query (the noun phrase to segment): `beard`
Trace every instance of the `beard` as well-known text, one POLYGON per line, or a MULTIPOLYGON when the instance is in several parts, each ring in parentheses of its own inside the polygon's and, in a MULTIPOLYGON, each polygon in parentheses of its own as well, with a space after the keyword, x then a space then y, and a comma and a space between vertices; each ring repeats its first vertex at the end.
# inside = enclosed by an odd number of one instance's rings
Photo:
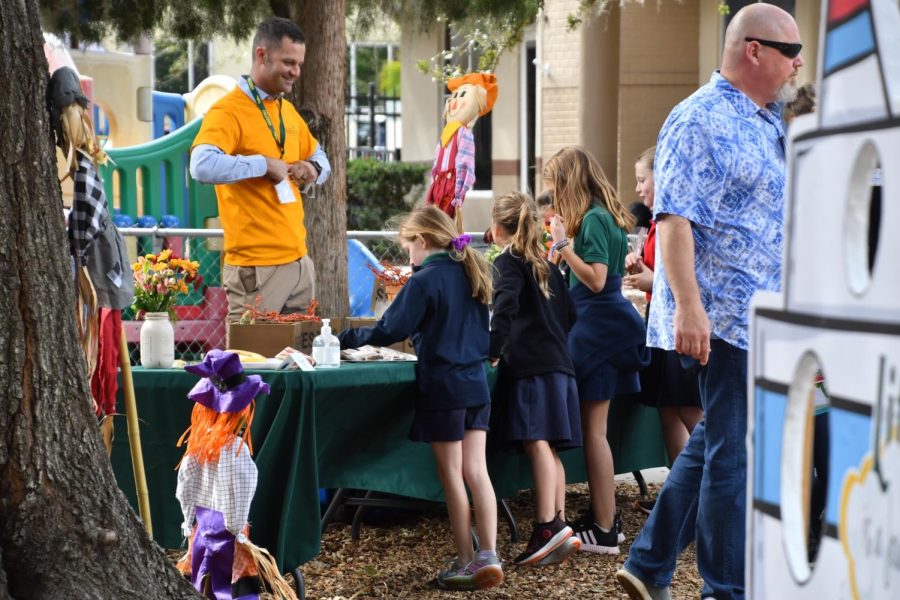
POLYGON ((789 79, 776 92, 776 102, 787 103, 792 102, 797 98, 798 90, 795 80, 789 79))

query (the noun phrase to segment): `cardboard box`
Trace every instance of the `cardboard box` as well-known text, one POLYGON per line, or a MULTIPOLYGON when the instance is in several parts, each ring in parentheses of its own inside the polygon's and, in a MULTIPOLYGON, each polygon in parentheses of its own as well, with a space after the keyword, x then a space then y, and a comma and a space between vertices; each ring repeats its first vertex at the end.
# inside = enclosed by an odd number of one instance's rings
MULTIPOLYGON (((312 341, 321 333, 321 324, 313 321, 301 321, 292 323, 262 323, 250 324, 228 323, 228 348, 255 352, 267 357, 273 357, 285 348, 289 346, 309 355, 312 353, 312 341)), ((369 317, 339 317, 330 319, 330 327, 335 335, 348 328, 369 327, 376 325, 377 319, 369 317)), ((410 339, 389 346, 396 350, 415 355, 415 350, 410 339)))
MULTIPOLYGON (((313 339, 320 334, 322 325, 315 321, 300 321, 291 323, 266 323, 242 324, 235 322, 228 324, 228 348, 255 352, 267 357, 272 357, 289 346, 311 356, 313 339)), ((330 319, 330 325, 334 334, 339 333, 342 329, 342 318, 330 319)))
POLYGON ((402 289, 401 285, 386 284, 383 280, 376 277, 373 284, 372 299, 371 308, 376 318, 380 318, 398 293, 402 289))

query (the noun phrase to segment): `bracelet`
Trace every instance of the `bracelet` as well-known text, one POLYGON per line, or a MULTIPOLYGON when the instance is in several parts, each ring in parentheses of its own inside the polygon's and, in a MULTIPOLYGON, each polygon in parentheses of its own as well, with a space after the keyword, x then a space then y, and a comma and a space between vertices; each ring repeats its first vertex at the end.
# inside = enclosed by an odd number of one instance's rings
POLYGON ((569 239, 565 239, 560 241, 553 244, 552 249, 555 253, 559 253, 561 250, 569 245, 569 239))

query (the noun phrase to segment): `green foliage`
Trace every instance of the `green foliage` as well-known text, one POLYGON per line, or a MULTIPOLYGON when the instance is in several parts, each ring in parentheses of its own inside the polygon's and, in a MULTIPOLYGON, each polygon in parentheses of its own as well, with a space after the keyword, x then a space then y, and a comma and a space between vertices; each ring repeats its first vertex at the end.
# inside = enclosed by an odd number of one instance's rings
MULTIPOLYGON (((370 82, 375 82, 380 93, 385 93, 382 89, 380 83, 381 74, 388 63, 388 51, 387 44, 374 46, 362 45, 356 46, 356 95, 364 95, 368 93, 368 86, 370 82)), ((348 89, 350 89, 351 79, 350 67, 351 63, 351 48, 348 44, 346 65, 345 69, 348 89)), ((395 45, 394 56, 398 55, 395 45)))
POLYGON ((458 65, 467 64, 469 52, 478 57, 478 71, 493 71, 502 52, 521 43, 524 29, 533 23, 544 4, 544 0, 353 0, 352 17, 360 27, 362 35, 366 26, 376 23, 380 17, 389 17, 404 26, 411 26, 424 32, 432 30, 436 23, 453 23, 453 36, 450 49, 431 58, 431 63, 419 61, 418 67, 425 73, 432 72, 436 79, 445 80, 462 73, 462 68, 458 65))
POLYGON ((269 0, 39 0, 43 30, 59 34, 71 34, 77 41, 101 41, 105 36, 114 35, 121 41, 129 41, 160 28, 179 39, 206 39, 215 33, 222 33, 237 39, 243 39, 254 31, 259 21, 273 13, 269 0))
POLYGON ((416 199, 424 190, 430 165, 426 163, 416 163, 384 162, 368 159, 356 159, 347 162, 347 173, 348 199, 347 206, 347 230, 381 230, 386 228, 386 222, 392 217, 409 211, 416 199))
POLYGON ((378 77, 379 91, 382 95, 400 96, 401 92, 401 65, 400 61, 394 60, 385 63, 382 67, 378 77))
POLYGON ((493 264, 497 256, 502 252, 502 248, 496 244, 492 243, 485 253, 485 258, 489 264, 493 264))
MULTIPOLYGON (((155 84, 155 89, 160 91, 183 94, 189 91, 188 86, 188 61, 187 42, 177 40, 167 35, 157 36, 154 42, 154 55, 156 79, 155 84)), ((195 44, 193 59, 196 84, 208 77, 208 44, 195 44)))

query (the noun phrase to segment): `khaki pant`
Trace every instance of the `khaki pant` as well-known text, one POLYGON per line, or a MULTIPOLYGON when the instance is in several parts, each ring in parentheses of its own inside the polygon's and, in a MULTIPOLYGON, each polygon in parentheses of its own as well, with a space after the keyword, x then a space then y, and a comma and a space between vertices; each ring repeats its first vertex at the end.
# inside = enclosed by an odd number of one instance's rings
POLYGON ((228 321, 238 321, 248 305, 254 306, 257 296, 261 297, 259 311, 274 311, 280 313, 304 312, 311 299, 315 297, 315 267, 308 255, 296 261, 282 265, 254 267, 237 266, 225 264, 223 270, 223 285, 226 291, 228 302, 228 321))

